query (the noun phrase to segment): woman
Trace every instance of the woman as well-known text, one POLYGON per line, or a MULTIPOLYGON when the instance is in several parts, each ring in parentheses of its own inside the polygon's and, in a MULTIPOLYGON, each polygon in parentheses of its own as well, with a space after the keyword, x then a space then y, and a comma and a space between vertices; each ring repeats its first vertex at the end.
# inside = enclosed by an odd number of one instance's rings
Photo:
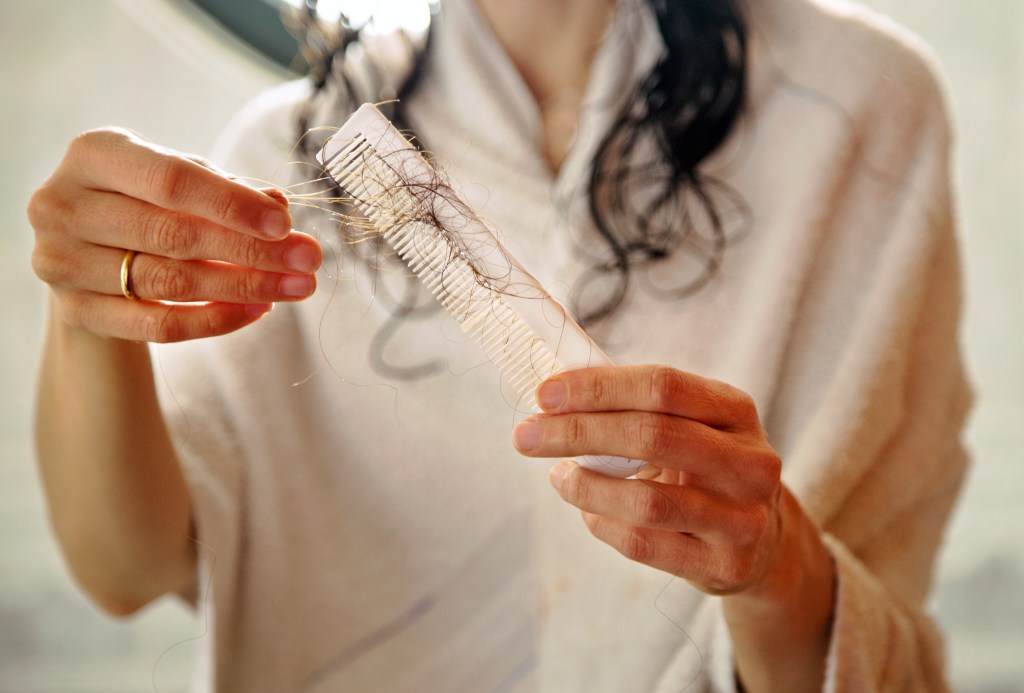
POLYGON ((262 97, 229 126, 220 159, 232 173, 266 179, 291 156, 295 125, 340 124, 351 101, 399 92, 396 116, 442 159, 470 202, 499 228, 542 281, 566 295, 619 363, 643 364, 560 374, 538 390, 545 413, 518 423, 511 444, 529 458, 614 453, 650 461, 643 479, 613 480, 559 461, 546 488, 537 469, 512 459, 507 408, 473 346, 454 342, 445 322, 399 275, 366 273, 347 250, 329 265, 331 284, 311 297, 321 249, 312 237, 291 230, 286 199, 272 190, 254 191, 207 164, 112 130, 83 134, 29 206, 38 239, 34 262, 54 297, 39 396, 39 454, 55 529, 79 583, 108 611, 127 614, 169 591, 192 596, 213 616, 199 679, 224 690, 785 690, 941 690, 944 686, 940 638, 923 608, 938 544, 966 464, 958 438, 968 400, 957 349, 958 287, 946 164, 948 138, 941 98, 928 68, 905 36, 847 5, 800 0, 659 2, 446 0, 430 40, 411 65, 392 59, 391 44, 332 54, 326 71, 262 97), (168 392, 160 409, 147 342, 189 342, 160 356, 168 392))

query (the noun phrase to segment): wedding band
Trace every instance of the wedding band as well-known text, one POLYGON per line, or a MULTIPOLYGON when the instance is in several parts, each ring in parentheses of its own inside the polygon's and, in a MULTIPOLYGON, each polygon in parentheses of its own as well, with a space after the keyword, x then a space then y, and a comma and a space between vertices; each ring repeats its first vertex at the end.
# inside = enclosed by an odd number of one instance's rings
POLYGON ((131 282, 130 273, 133 261, 136 254, 135 250, 126 250, 125 254, 122 261, 120 271, 120 285, 121 291, 124 297, 130 300, 138 300, 132 289, 131 282))

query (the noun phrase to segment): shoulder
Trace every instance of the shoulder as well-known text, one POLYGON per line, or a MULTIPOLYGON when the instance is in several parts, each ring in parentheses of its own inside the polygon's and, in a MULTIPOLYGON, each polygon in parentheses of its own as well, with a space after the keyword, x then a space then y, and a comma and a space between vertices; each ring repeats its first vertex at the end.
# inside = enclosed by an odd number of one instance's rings
POLYGON ((747 3, 751 50, 750 105, 754 111, 771 103, 785 102, 792 111, 796 118, 835 117, 842 129, 853 136, 878 166, 898 168, 908 163, 889 158, 905 159, 926 150, 937 153, 949 150, 951 126, 945 91, 932 50, 920 38, 891 19, 850 0, 767 0, 747 3))
POLYGON ((248 103, 230 120, 218 139, 211 156, 215 162, 233 174, 269 181, 274 178, 277 170, 288 161, 299 137, 299 113, 312 94, 312 88, 308 80, 298 80, 274 87, 262 93, 248 103))
POLYGON ((853 114, 884 105, 894 109, 945 112, 944 88, 938 75, 937 62, 931 50, 923 40, 891 19, 850 0, 767 0, 748 4, 753 59, 761 64, 755 66, 789 83, 819 91, 835 99, 853 114))

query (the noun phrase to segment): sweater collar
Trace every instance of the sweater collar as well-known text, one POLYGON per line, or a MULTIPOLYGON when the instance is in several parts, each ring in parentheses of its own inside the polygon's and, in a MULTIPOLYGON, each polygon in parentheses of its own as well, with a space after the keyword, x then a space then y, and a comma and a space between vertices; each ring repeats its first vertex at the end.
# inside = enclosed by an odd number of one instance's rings
POLYGON ((590 164, 596 148, 642 77, 649 72, 664 49, 654 18, 645 0, 619 0, 613 19, 596 53, 581 105, 575 140, 557 176, 553 178, 540 151, 541 117, 538 105, 518 71, 472 0, 444 0, 438 21, 431 69, 444 98, 451 108, 451 117, 469 137, 510 160, 527 174, 550 180, 558 195, 573 195, 585 187, 590 164))

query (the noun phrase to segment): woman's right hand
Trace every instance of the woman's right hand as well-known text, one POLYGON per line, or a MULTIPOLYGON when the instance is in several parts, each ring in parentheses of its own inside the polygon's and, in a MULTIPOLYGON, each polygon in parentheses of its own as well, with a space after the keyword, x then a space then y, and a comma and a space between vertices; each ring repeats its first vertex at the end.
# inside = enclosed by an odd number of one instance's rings
POLYGON ((32 264, 38 276, 52 287, 57 319, 100 335, 138 341, 172 342, 224 334, 250 324, 270 309, 272 302, 301 300, 312 294, 322 253, 315 239, 292 230, 286 197, 276 190, 259 191, 225 175, 202 160, 159 147, 117 128, 86 132, 73 140, 57 170, 33 195, 27 212, 37 235, 32 264), (120 277, 122 263, 128 250, 137 252, 130 266, 130 287, 139 300, 128 300, 122 293, 120 277))
POLYGON ((33 196, 27 211, 36 233, 34 271, 51 286, 53 313, 43 353, 36 407, 36 446, 52 525, 72 572, 85 591, 110 613, 127 614, 167 592, 187 593, 195 584, 197 560, 191 495, 157 397, 149 351, 144 342, 171 342, 224 334, 254 322, 277 301, 303 299, 312 293, 322 254, 314 238, 291 231, 287 200, 280 192, 254 190, 197 159, 150 144, 123 130, 96 130, 76 137, 56 171, 33 196), (135 251, 128 285, 139 301, 122 295, 121 267, 129 251, 135 251))

